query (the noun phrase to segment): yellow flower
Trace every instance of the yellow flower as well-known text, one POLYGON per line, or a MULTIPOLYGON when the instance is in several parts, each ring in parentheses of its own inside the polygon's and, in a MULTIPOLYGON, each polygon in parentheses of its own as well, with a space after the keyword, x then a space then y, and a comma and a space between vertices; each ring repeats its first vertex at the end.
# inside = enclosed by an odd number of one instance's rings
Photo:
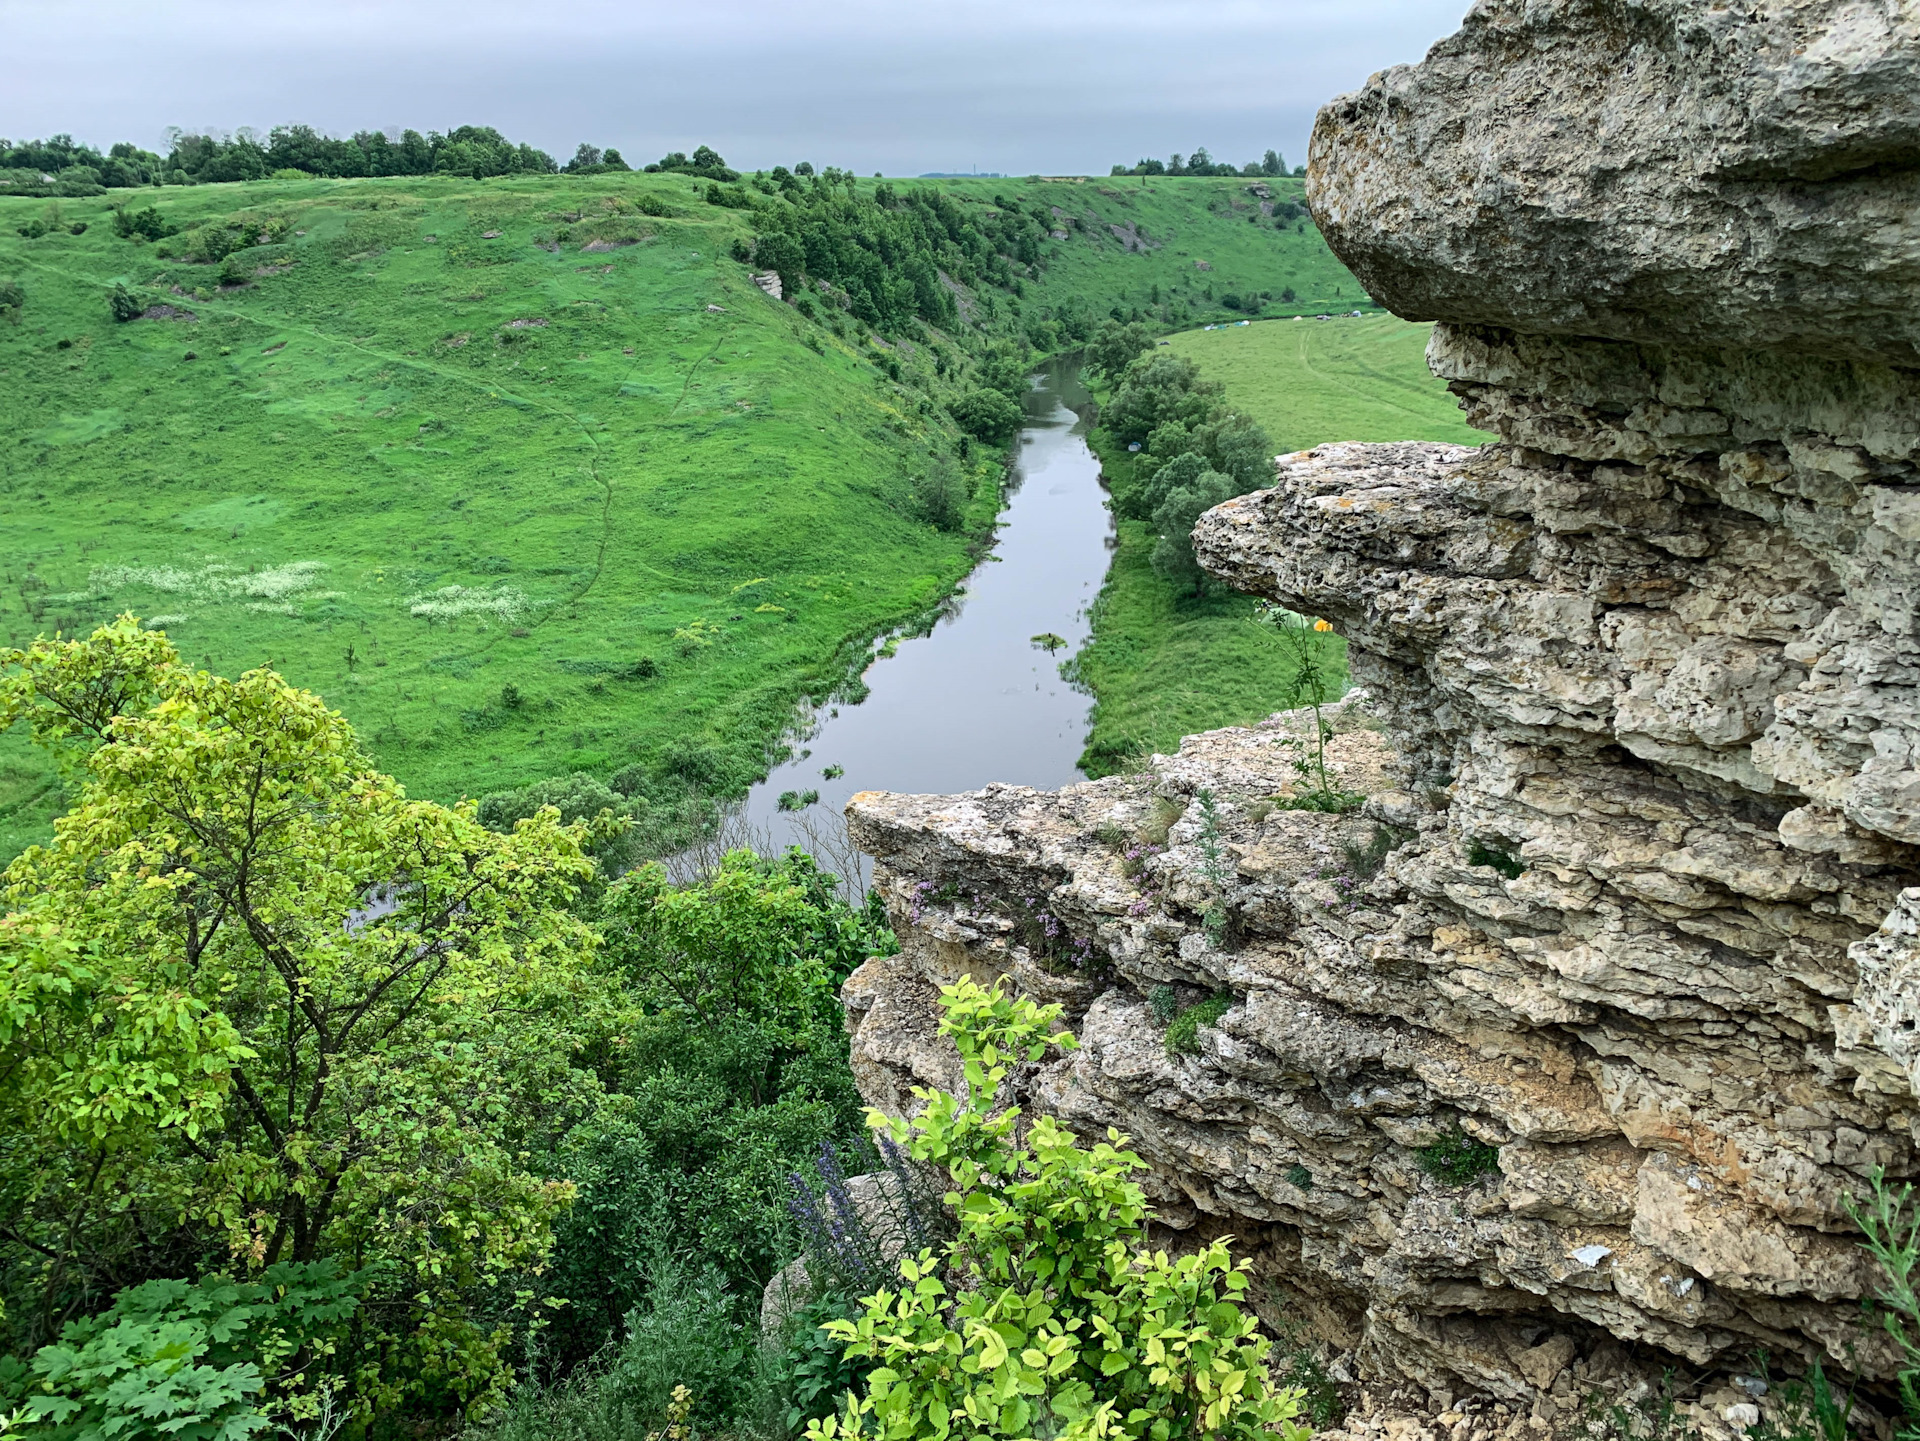
POLYGON ((1333 630, 1331 623, 1324 618, 1320 618, 1315 620, 1313 629, 1318 632, 1329 632, 1333 630))

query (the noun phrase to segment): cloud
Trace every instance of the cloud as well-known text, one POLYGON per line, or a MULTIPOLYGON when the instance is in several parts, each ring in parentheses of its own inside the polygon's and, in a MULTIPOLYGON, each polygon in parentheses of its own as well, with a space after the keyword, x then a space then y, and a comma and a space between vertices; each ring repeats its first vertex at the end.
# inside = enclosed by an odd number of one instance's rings
POLYGON ((1217 156, 1248 160, 1271 145, 1298 161, 1317 106, 1385 65, 1418 59, 1432 41, 1454 28, 1465 0, 1100 0, 988 0, 936 5, 847 0, 828 6, 730 0, 695 5, 578 0, 561 7, 483 0, 343 0, 277 7, 223 0, 0 0, 0 23, 12 52, 35 60, 14 70, 0 102, 0 132, 20 137, 66 131, 101 144, 121 137, 157 146, 167 125, 224 129, 303 121, 329 131, 487 123, 563 157, 581 140, 618 147, 632 160, 707 142, 748 168, 807 159, 891 174, 974 167, 1010 173, 1104 171, 1110 163, 1205 145, 1217 156))

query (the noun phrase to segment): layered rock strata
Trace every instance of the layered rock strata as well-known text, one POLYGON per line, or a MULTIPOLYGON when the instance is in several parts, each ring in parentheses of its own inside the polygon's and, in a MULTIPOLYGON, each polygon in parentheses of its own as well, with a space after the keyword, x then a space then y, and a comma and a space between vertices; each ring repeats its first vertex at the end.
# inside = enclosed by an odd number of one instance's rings
POLYGON ((1379 300, 1437 325, 1429 357, 1493 445, 1332 445, 1279 460, 1274 487, 1211 511, 1195 534, 1203 565, 1231 584, 1336 624, 1380 730, 1338 736, 1334 764, 1366 806, 1346 816, 1299 809, 1300 718, 1192 739, 1145 774, 1045 794, 1001 788, 959 798, 858 797, 849 810, 903 935, 903 955, 867 966, 847 987, 863 1088, 882 1105, 953 1077, 932 1025, 932 987, 967 968, 1069 1003, 1086 1048, 1023 1081, 1027 1104, 1136 1138, 1168 1225, 1238 1234, 1296 1312, 1357 1349, 1364 1375, 1483 1389, 1550 1413, 1602 1374, 1677 1366, 1711 1388, 1749 1366, 1754 1349, 1885 1378, 1893 1360, 1857 1305, 1875 1283, 1847 1210, 1876 1170, 1911 1178, 1920 1133, 1920 593, 1920 26, 1907 6, 1538 0, 1484 4, 1420 66, 1387 71, 1321 113, 1309 197, 1331 243, 1379 300), (1228 1007, 1187 1052, 1168 1053, 1165 1015, 1217 991, 1228 1007))

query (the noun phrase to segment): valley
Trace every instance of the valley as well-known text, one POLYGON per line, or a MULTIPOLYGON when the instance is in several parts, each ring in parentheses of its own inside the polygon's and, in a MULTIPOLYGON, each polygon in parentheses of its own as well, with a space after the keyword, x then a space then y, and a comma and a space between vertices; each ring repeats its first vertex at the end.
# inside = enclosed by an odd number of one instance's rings
MULTIPOLYGON (((626 790, 736 794, 775 759, 797 705, 847 693, 875 635, 925 625, 978 555, 1001 497, 992 446, 971 446, 948 412, 990 359, 1023 366, 1119 315, 1165 329, 1291 290, 1302 307, 1355 288, 1307 221, 1278 218, 1239 180, 895 182, 936 189, 970 215, 1018 206, 1052 227, 1034 257, 962 287, 953 333, 886 334, 827 304, 812 319, 764 294, 734 250, 751 243, 753 211, 715 203, 697 176, 622 175, 266 181, 133 192, 172 235, 155 243, 116 235, 111 199, 0 199, 0 272, 25 292, 16 324, 0 325, 0 490, 10 511, 0 635, 76 634, 128 609, 167 631, 192 661, 224 674, 269 663, 349 716, 381 764, 424 798, 479 797, 557 775, 627 776, 626 790), (929 523, 927 476, 942 466, 961 475, 958 514, 929 523), (137 298, 140 318, 118 324, 107 304, 117 284, 137 298), (246 243, 215 265, 207 238, 244 231, 246 243)), ((0 741, 0 856, 44 835, 64 792, 18 731, 0 741)))

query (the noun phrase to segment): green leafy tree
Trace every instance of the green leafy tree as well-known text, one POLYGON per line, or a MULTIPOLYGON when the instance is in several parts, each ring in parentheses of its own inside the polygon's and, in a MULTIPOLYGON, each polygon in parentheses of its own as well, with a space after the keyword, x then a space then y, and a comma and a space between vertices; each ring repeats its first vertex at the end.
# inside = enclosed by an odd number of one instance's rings
POLYGON ((1193 529, 1202 514, 1239 493, 1231 479, 1206 469, 1191 482, 1170 489, 1155 510, 1151 522, 1157 536, 1148 560, 1155 572, 1176 586, 1188 587, 1195 598, 1205 594, 1207 576, 1195 557, 1192 536, 1193 529))
POLYGON ((638 859, 639 834, 627 821, 632 803, 598 778, 577 771, 573 775, 548 778, 516 790, 489 794, 480 801, 476 817, 484 825, 498 832, 511 832, 517 824, 538 814, 544 807, 554 807, 563 825, 583 821, 595 822, 595 840, 588 849, 608 878, 632 866, 638 859))
POLYGON ((1102 409, 1101 424, 1123 444, 1145 443, 1158 427, 1172 420, 1193 427, 1208 418, 1217 407, 1223 388, 1218 382, 1201 381, 1197 365, 1185 357, 1156 349, 1130 366, 1112 401, 1102 409))
POLYGON ((344 718, 264 668, 231 680, 189 668, 164 637, 125 617, 85 638, 0 653, 0 726, 22 722, 60 758, 78 798, 46 846, 30 848, 0 876, 0 1125, 13 1140, 0 1161, 0 1248, 15 1339, 66 1314, 106 1277, 152 1263, 151 1250, 221 1248, 255 1266, 343 1257, 386 1262, 387 1278, 372 1297, 354 1384, 363 1410, 411 1396, 422 1409, 472 1410, 500 1392, 515 1284, 528 1293, 572 1188, 528 1170, 530 1144, 591 1102, 594 1078, 568 1065, 596 1002, 587 977, 596 937, 567 907, 592 873, 590 826, 564 827, 548 809, 497 835, 472 810, 413 800, 369 763, 344 718))
POLYGON ((730 1298, 755 1297, 791 1253, 782 1249, 791 1172, 806 1169, 822 1143, 856 1141, 862 1132, 836 987, 866 956, 895 949, 877 901, 855 910, 837 897, 835 880, 799 851, 770 863, 743 851, 728 855, 711 878, 676 888, 657 864, 643 867, 609 888, 599 916, 607 937, 598 964, 638 1000, 613 1037, 583 1054, 609 1092, 595 1115, 568 1135, 553 1165, 578 1186, 579 1198, 559 1226, 552 1266, 555 1290, 568 1300, 566 1334, 548 1345, 569 1360, 583 1359, 620 1332, 635 1307, 658 1309, 663 1257, 696 1256, 731 1283, 730 1298))
POLYGON ((1123 519, 1151 519, 1173 490, 1192 487, 1210 469, 1206 457, 1197 450, 1186 449, 1150 473, 1145 481, 1123 490, 1115 496, 1114 509, 1123 519))
POLYGON ((990 444, 1003 445, 1011 441, 1024 421, 1024 411, 1018 403, 997 390, 984 388, 971 391, 959 398, 949 409, 955 422, 967 434, 990 444))
POLYGON ((941 992, 943 1030, 963 1059, 966 1096, 916 1089, 924 1110, 910 1122, 869 1114, 919 1161, 947 1169, 959 1215, 958 1239, 901 1264, 901 1285, 867 1297, 856 1320, 829 1320, 824 1328, 846 1342, 845 1356, 879 1362, 839 1416, 808 1424, 808 1441, 869 1437, 908 1441, 929 1436, 1108 1438, 1154 1441, 1207 1437, 1307 1441, 1308 1429, 1296 1422, 1301 1392, 1271 1388, 1265 1363, 1270 1344, 1238 1301, 1249 1286, 1246 1263, 1235 1264, 1224 1239, 1180 1259, 1143 1249, 1146 1197, 1130 1175, 1146 1167, 1116 1130, 1089 1147, 1044 1115, 1022 1130, 1018 1108, 995 1108, 1013 1065, 1077 1046, 1072 1034, 1053 1030, 1061 1012, 963 979, 941 992))
POLYGON ((145 307, 139 298, 122 283, 116 283, 108 297, 109 308, 114 320, 120 323, 126 323, 138 318, 144 313, 145 307))
POLYGON ((1092 376, 1118 379, 1138 357, 1152 348, 1154 343, 1154 330, 1144 322, 1124 323, 1109 321, 1102 325, 1085 348, 1083 370, 1092 376))

